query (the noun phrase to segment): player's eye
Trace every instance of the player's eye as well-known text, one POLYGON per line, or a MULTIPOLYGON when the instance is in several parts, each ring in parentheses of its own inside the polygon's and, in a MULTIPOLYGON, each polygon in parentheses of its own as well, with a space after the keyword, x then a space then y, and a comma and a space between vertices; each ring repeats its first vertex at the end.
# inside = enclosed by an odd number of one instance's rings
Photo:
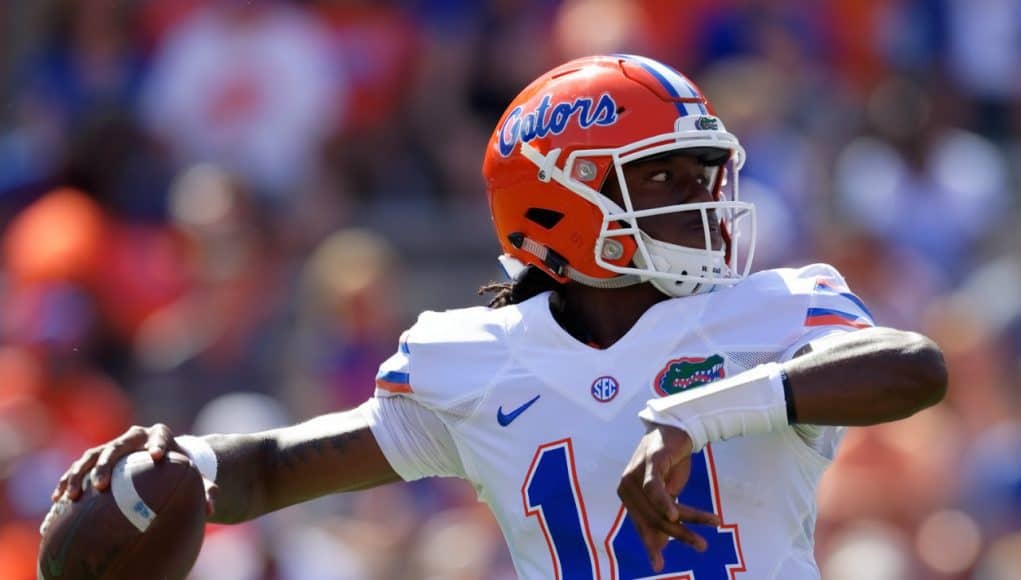
POLYGON ((671 173, 668 171, 662 170, 664 171, 658 171, 652 174, 649 179, 654 182, 659 183, 667 183, 671 177, 671 173))

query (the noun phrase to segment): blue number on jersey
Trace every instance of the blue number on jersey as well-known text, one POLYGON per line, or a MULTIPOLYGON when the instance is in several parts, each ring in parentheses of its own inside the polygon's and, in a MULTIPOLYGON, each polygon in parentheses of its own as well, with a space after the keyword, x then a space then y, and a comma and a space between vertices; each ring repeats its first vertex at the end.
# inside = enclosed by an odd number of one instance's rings
MULTIPOLYGON (((539 446, 522 489, 527 516, 537 516, 551 550, 556 578, 589 580, 599 578, 600 572, 579 487, 575 477, 573 450, 570 438, 539 446)), ((660 574, 687 574, 691 580, 724 580, 732 578, 732 572, 744 569, 738 551, 736 530, 727 527, 716 529, 709 526, 692 526, 708 543, 708 550, 702 554, 675 540, 669 541, 663 553, 665 565, 660 574)), ((625 516, 608 535, 612 577, 626 579, 657 576, 648 561, 645 550, 630 518, 625 516)), ((701 510, 719 514, 719 506, 715 505, 709 456, 704 451, 692 456, 691 473, 687 484, 679 497, 681 503, 701 510)))
MULTIPOLYGON (((742 568, 737 546, 736 530, 726 528, 718 529, 711 526, 689 525, 691 529, 706 539, 708 546, 706 551, 700 553, 687 545, 675 540, 670 540, 663 551, 664 569, 661 573, 689 573, 694 580, 727 580, 731 578, 730 568, 742 568)), ((612 557, 611 567, 621 570, 620 578, 637 578, 656 575, 649 562, 643 544, 629 516, 612 533, 612 557)), ((703 511, 719 514, 719 506, 714 505, 714 493, 710 473, 709 458, 703 450, 692 456, 689 480, 678 499, 681 504, 703 511)))
POLYGON ((522 491, 528 516, 538 516, 553 556, 557 577, 566 580, 593 580, 600 577, 583 501, 575 477, 573 450, 570 438, 541 446, 537 451, 522 491))

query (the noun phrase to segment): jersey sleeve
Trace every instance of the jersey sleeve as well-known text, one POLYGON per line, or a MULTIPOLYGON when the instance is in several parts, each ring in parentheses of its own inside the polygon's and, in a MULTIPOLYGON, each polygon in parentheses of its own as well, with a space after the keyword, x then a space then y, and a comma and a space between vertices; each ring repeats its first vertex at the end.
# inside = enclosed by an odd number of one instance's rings
POLYGON ((787 359, 807 342, 833 332, 849 332, 874 325, 872 315, 861 299, 851 292, 843 278, 833 267, 825 264, 815 264, 804 267, 764 270, 756 273, 731 289, 709 295, 700 317, 700 330, 715 347, 730 353, 740 353, 733 361, 746 368, 763 362, 787 359))
POLYGON ((406 397, 392 397, 378 398, 374 397, 362 404, 359 409, 365 418, 381 450, 395 472, 406 482, 433 476, 465 477, 465 470, 450 432, 437 414, 406 397))
POLYGON ((876 326, 873 316, 863 301, 849 289, 846 282, 836 269, 826 264, 816 264, 803 269, 802 277, 811 289, 810 294, 811 298, 804 322, 805 328, 839 327, 849 329, 858 329, 876 326))
POLYGON ((805 346, 815 340, 833 334, 848 332, 875 326, 873 315, 863 301, 850 290, 845 280, 835 268, 826 264, 815 264, 791 271, 786 277, 791 293, 804 304, 804 315, 800 319, 800 327, 797 338, 786 350, 780 358, 783 362, 795 357, 805 346))
POLYGON ((504 338, 504 325, 497 312, 484 307, 451 311, 422 313, 415 325, 400 335, 396 352, 382 363, 376 376, 374 397, 361 408, 384 455, 398 474, 407 481, 432 476, 466 476, 456 441, 456 425, 472 413, 496 375, 509 359, 504 338))
POLYGON ((465 408, 471 400, 480 396, 510 359, 505 333, 505 325, 500 311, 481 307, 439 312, 423 312, 415 324, 401 335, 396 352, 381 364, 375 380, 375 397, 403 396, 417 401, 427 408, 463 416, 470 413, 465 408))
POLYGON ((410 350, 407 343, 409 331, 405 331, 400 337, 397 352, 384 361, 380 366, 375 379, 375 397, 384 397, 412 393, 410 381, 410 350))

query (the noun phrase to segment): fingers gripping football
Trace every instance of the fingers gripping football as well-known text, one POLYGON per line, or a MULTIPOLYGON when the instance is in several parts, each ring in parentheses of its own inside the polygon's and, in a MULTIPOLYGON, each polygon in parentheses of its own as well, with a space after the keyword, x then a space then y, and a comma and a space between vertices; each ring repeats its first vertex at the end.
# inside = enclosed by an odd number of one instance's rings
POLYGON ((70 498, 75 499, 80 496, 81 492, 82 474, 87 473, 98 457, 102 450, 102 447, 88 449, 79 459, 72 463, 68 469, 59 479, 56 487, 51 495, 52 500, 56 501, 66 494, 70 498))
POLYGON ((99 491, 109 488, 111 474, 116 463, 122 458, 135 451, 148 450, 154 460, 158 461, 165 457, 167 450, 173 448, 173 434, 167 426, 159 423, 149 427, 133 426, 120 436, 105 444, 87 450, 79 459, 74 462, 62 476, 52 494, 52 498, 55 502, 65 494, 73 501, 81 497, 84 478, 92 472, 92 483, 99 491))

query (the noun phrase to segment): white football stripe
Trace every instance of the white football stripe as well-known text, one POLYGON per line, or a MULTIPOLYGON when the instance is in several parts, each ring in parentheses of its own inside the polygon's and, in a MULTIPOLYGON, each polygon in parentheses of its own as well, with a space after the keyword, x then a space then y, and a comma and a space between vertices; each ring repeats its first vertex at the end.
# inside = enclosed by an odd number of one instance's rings
POLYGON ((115 466, 111 480, 111 491, 117 505, 123 515, 141 532, 145 532, 157 515, 144 501, 138 493, 133 481, 134 474, 154 463, 148 452, 141 451, 133 453, 122 459, 115 466))

